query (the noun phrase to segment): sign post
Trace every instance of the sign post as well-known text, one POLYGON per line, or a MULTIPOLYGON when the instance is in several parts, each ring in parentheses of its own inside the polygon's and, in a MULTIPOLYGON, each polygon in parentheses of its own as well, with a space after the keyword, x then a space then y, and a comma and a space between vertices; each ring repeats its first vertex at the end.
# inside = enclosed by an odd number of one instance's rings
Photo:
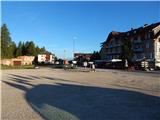
POLYGON ((145 71, 149 70, 147 68, 149 67, 149 63, 145 60, 141 62, 141 66, 145 71))
POLYGON ((85 70, 87 66, 87 62, 84 62, 83 65, 85 68, 85 70))

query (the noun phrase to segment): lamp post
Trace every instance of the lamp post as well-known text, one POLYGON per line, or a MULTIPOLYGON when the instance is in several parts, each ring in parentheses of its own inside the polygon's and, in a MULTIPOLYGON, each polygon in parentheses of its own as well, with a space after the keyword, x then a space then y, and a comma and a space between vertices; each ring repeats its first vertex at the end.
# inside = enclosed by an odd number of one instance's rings
POLYGON ((66 50, 64 48, 64 61, 65 59, 65 54, 66 50))
POLYGON ((78 37, 73 37, 73 61, 74 59, 75 47, 75 41, 77 38, 78 37))
POLYGON ((73 37, 73 59, 74 61, 74 57, 75 45, 75 37, 73 37))

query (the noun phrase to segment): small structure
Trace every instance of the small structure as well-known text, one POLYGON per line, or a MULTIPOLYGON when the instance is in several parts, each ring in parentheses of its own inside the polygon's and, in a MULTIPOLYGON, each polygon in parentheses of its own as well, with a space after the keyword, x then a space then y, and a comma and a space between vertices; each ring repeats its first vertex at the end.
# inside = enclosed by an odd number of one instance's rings
POLYGON ((125 63, 125 68, 128 68, 128 62, 126 58, 125 63))
POLYGON ((87 65, 87 62, 83 62, 83 65, 86 69, 87 65))
POLYGON ((147 62, 145 58, 142 62, 141 60, 141 68, 142 66, 143 70, 148 71, 148 65, 149 67, 148 60, 147 62))
POLYGON ((89 62, 91 58, 92 54, 93 53, 74 53, 74 60, 78 61, 77 62, 77 65, 80 66, 84 66, 83 63, 84 62, 89 62))
POLYGON ((38 62, 40 63, 44 62, 45 63, 52 63, 54 60, 54 55, 50 54, 38 54, 38 62))
POLYGON ((76 60, 78 59, 82 60, 81 59, 91 60, 90 59, 92 55, 92 53, 74 53, 74 57, 76 60))
POLYGON ((33 62, 35 57, 33 56, 18 56, 17 58, 5 59, 0 60, 0 64, 4 65, 8 65, 9 67, 9 65, 13 66, 24 65, 32 65, 32 61, 33 62))
POLYGON ((21 61, 22 63, 20 64, 25 65, 32 65, 33 62, 35 58, 34 56, 19 56, 16 58, 23 60, 21 61))
POLYGON ((11 58, 11 65, 15 66, 19 66, 22 65, 22 59, 17 58, 13 58, 12 60, 11 58))

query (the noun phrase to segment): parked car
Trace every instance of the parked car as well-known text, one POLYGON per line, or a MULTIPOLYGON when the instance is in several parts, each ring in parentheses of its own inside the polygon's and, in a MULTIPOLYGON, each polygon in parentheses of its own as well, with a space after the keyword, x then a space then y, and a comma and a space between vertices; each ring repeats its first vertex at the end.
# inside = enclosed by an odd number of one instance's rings
POLYGON ((36 66, 33 68, 38 69, 39 69, 39 66, 36 66))

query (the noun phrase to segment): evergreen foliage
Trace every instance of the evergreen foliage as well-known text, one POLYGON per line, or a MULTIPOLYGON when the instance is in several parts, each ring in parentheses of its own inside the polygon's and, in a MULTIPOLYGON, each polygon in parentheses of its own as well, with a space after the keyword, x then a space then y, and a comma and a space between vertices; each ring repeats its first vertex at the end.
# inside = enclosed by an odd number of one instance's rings
POLYGON ((94 51, 90 59, 92 61, 96 60, 100 60, 101 58, 101 57, 98 51, 96 51, 98 52, 94 51))
POLYGON ((127 60, 130 62, 132 61, 133 54, 132 45, 131 41, 129 40, 125 37, 122 42, 123 42, 122 49, 122 53, 120 58, 124 61, 127 60))
POLYGON ((16 44, 11 40, 10 33, 8 29, 6 24, 3 24, 1 28, 1 58, 10 58, 14 57, 16 46, 16 44))
POLYGON ((21 40, 18 44, 18 46, 16 46, 15 42, 11 40, 10 34, 6 24, 3 24, 1 28, 1 58, 3 59, 8 58, 12 58, 25 55, 32 56, 37 56, 39 54, 48 53, 52 53, 47 51, 46 51, 45 47, 39 48, 41 47, 36 46, 34 42, 32 41, 21 42, 21 40))

